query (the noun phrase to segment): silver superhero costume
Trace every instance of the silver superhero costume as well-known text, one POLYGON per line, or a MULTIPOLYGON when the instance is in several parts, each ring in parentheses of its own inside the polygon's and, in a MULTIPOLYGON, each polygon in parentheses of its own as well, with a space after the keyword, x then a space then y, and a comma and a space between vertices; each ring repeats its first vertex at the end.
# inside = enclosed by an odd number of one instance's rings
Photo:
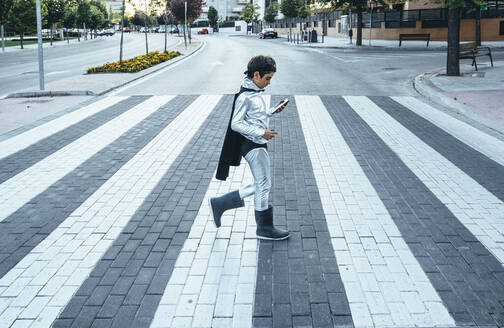
MULTIPOLYGON (((269 118, 273 115, 272 109, 268 107, 264 99, 259 92, 245 91, 236 99, 235 108, 231 124, 231 129, 251 141, 257 144, 265 144, 269 141, 262 137, 269 126, 269 118)), ((244 157, 250 167, 255 183, 239 188, 239 194, 242 199, 249 196, 254 195, 254 207, 256 211, 263 211, 268 209, 269 192, 271 187, 270 165, 269 154, 265 148, 254 148, 247 153, 244 157)), ((260 91, 256 84, 247 77, 245 77, 242 83, 242 87, 249 89, 260 91)))

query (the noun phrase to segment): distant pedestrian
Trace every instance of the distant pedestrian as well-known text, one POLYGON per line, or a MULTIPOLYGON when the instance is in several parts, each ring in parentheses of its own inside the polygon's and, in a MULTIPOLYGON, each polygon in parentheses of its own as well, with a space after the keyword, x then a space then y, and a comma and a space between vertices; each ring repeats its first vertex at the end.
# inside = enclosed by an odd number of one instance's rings
POLYGON ((287 231, 276 229, 273 224, 273 209, 269 202, 269 194, 271 187, 270 164, 269 155, 267 149, 267 144, 270 139, 274 138, 277 133, 269 128, 269 119, 273 114, 281 112, 286 107, 286 101, 272 108, 268 108, 264 99, 261 94, 270 83, 276 71, 276 64, 273 58, 261 55, 250 58, 240 90, 235 96, 231 115, 219 161, 216 178, 224 181, 228 176, 230 166, 239 166, 243 156, 250 167, 255 182, 219 197, 210 199, 211 213, 216 226, 220 227, 222 214, 227 210, 244 206, 244 198, 254 195, 255 218, 257 225, 256 235, 259 239, 282 240, 290 236, 287 231))

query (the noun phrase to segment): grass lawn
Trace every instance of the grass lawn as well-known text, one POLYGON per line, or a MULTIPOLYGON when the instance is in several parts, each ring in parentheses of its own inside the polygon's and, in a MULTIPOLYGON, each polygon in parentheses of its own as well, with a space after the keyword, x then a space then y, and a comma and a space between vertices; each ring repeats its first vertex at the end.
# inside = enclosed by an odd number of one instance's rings
MULTIPOLYGON (((20 48, 21 43, 22 42, 18 41, 5 40, 5 46, 8 47, 19 46, 20 48)), ((29 41, 24 40, 23 45, 35 44, 38 42, 34 40, 29 41)), ((50 43, 50 40, 43 40, 43 43, 50 43)), ((77 39, 77 37, 69 37, 69 39, 77 39)), ((60 42, 58 41, 52 41, 55 42, 60 42)))

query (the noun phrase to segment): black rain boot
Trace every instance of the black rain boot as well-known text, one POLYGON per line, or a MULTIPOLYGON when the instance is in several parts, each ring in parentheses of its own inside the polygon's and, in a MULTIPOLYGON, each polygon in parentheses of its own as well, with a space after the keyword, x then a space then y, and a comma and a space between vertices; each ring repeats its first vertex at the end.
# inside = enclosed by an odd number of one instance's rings
POLYGON ((283 240, 289 238, 290 236, 289 232, 284 230, 276 229, 273 224, 273 207, 269 206, 267 210, 261 211, 255 211, 255 216, 257 227, 256 234, 258 239, 271 240, 283 240))
POLYGON ((244 206, 244 201, 240 197, 239 192, 237 190, 226 194, 220 197, 212 198, 209 199, 209 203, 211 211, 211 213, 214 223, 217 228, 221 226, 221 217, 226 210, 242 207, 244 206))

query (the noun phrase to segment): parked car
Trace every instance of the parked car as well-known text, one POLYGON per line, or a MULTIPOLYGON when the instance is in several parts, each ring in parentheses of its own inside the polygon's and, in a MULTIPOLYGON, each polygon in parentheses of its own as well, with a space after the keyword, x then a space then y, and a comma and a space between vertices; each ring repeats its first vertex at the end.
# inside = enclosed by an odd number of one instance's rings
POLYGON ((114 30, 110 29, 105 29, 101 30, 98 30, 97 33, 98 36, 113 36, 115 34, 114 30))
POLYGON ((200 30, 196 33, 199 34, 208 34, 209 32, 207 28, 205 28, 200 30))
POLYGON ((265 29, 264 29, 259 33, 259 37, 260 39, 271 38, 277 38, 278 36, 277 32, 273 29, 269 28, 265 29))
POLYGON ((172 28, 169 33, 173 33, 171 34, 177 33, 178 34, 179 33, 179 29, 176 27, 174 28, 172 28))
POLYGON ((123 32, 129 32, 127 33, 131 32, 131 28, 129 27, 124 27, 123 30, 123 32))

